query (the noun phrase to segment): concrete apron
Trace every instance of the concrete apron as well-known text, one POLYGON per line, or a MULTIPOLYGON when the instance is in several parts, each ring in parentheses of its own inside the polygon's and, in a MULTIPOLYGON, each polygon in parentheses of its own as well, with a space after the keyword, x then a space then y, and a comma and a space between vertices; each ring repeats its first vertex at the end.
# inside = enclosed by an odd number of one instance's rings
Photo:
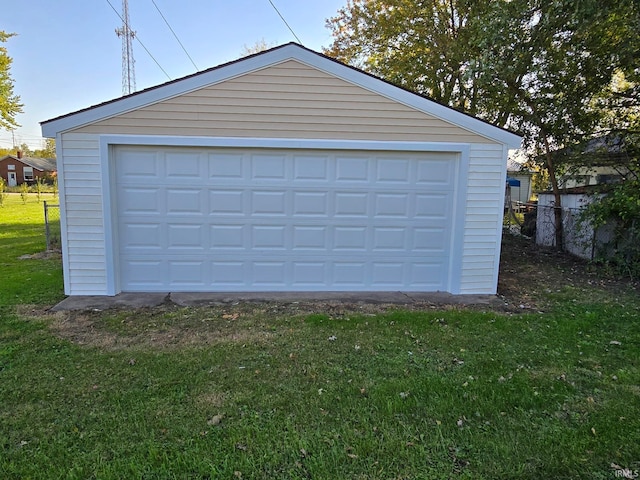
POLYGON ((492 305, 499 299, 494 295, 454 295, 444 292, 401 292, 274 292, 202 293, 194 292, 158 293, 121 293, 115 296, 70 296, 53 307, 50 311, 87 310, 103 310, 115 308, 133 309, 147 307, 156 307, 168 302, 184 307, 228 304, 240 302, 323 302, 389 304, 407 305, 420 303, 442 305, 492 305))

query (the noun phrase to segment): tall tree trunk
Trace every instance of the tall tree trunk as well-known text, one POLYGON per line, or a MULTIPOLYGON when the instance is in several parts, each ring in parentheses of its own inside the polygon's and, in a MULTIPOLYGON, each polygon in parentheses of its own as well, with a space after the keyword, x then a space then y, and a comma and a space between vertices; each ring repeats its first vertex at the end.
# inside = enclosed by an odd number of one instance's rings
POLYGON ((554 197, 554 209, 555 231, 555 241, 557 249, 563 251, 564 249, 564 234, 562 214, 562 203, 560 191, 557 180, 555 168, 555 164, 553 160, 547 136, 543 130, 541 133, 543 137, 545 150, 545 164, 548 171, 554 197))

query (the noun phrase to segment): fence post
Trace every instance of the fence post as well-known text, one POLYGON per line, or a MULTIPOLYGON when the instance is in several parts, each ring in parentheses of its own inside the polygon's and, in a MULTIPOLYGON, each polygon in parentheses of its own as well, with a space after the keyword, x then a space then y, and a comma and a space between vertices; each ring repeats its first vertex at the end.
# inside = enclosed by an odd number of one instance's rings
POLYGON ((50 228, 48 218, 48 210, 47 201, 44 201, 44 219, 45 223, 46 245, 46 250, 50 250, 50 228))

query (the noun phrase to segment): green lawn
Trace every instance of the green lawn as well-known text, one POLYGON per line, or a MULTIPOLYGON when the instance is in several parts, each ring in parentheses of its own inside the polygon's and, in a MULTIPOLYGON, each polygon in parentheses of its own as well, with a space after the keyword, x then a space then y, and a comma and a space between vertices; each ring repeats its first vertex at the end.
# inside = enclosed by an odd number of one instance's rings
POLYGON ((410 311, 364 304, 246 303, 187 309, 169 305, 154 309, 46 314, 43 310, 61 297, 60 260, 16 260, 19 255, 44 249, 35 204, 19 212, 8 213, 22 205, 0 208, 2 278, 0 296, 10 299, 0 311, 0 478, 286 479, 614 479, 617 467, 640 471, 640 301, 634 292, 594 284, 545 290, 543 312, 526 308, 520 313, 451 308, 410 311))
MULTIPOLYGON (((38 202, 35 194, 30 193, 27 198, 27 203, 23 204, 19 193, 7 193, 0 211, 0 305, 53 304, 64 298, 63 290, 61 262, 59 256, 52 255, 48 258, 32 259, 19 259, 24 255, 42 254, 46 249, 46 242, 43 204, 38 202)), ((42 194, 41 200, 57 204, 58 198, 50 194, 42 194)))

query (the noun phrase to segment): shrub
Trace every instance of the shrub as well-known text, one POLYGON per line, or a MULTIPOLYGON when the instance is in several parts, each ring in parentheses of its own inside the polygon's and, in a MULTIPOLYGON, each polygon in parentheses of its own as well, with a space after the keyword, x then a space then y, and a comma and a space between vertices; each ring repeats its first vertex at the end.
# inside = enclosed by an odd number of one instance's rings
POLYGON ((25 204, 27 203, 28 195, 28 187, 27 183, 22 183, 20 186, 20 194, 23 204, 25 204))
POLYGON ((6 195, 6 187, 4 179, 1 176, 0 179, 0 206, 3 206, 6 195))

